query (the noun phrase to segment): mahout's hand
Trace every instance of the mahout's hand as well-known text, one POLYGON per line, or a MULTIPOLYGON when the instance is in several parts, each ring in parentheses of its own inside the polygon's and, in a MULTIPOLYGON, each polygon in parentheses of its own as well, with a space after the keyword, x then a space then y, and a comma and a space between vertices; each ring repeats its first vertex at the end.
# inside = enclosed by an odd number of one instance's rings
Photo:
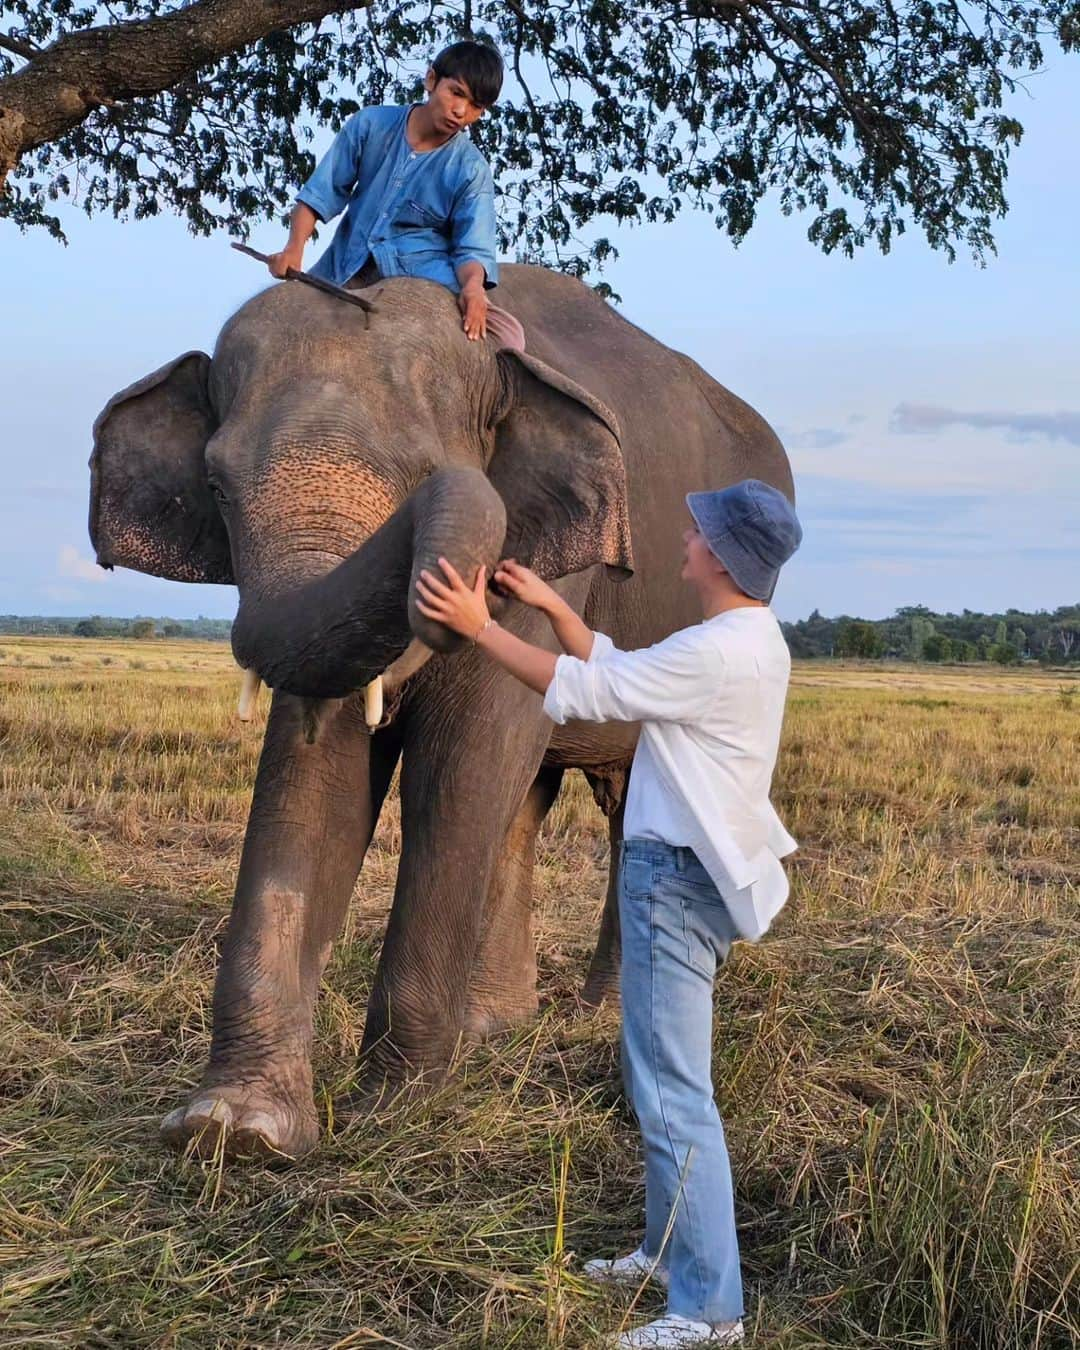
POLYGON ((489 305, 482 282, 475 286, 469 285, 462 289, 458 296, 458 305, 463 317, 463 328, 470 341, 476 341, 486 336, 489 305))
POLYGON ((416 584, 418 594, 417 607, 423 615, 440 623, 457 633, 475 640, 489 619, 485 595, 486 569, 483 565, 478 568, 474 585, 470 589, 450 562, 441 556, 438 560, 443 576, 439 577, 426 569, 422 570, 416 584))
POLYGON ((298 271, 303 271, 303 249, 291 249, 287 246, 285 249, 269 256, 267 265, 272 275, 279 279, 284 279, 290 267, 298 271))
POLYGON ((509 558, 500 561, 496 566, 493 578, 495 584, 508 592, 521 602, 544 612, 550 612, 553 606, 561 603, 561 599, 551 586, 530 569, 509 558))

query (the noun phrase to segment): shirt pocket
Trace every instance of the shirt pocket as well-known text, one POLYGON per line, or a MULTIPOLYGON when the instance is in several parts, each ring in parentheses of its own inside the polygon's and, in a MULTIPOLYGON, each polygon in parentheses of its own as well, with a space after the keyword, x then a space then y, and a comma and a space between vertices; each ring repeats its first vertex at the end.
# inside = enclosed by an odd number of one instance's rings
POLYGON ((445 233, 448 223, 446 214, 414 198, 404 198, 395 213, 394 224, 401 229, 435 229, 445 233))

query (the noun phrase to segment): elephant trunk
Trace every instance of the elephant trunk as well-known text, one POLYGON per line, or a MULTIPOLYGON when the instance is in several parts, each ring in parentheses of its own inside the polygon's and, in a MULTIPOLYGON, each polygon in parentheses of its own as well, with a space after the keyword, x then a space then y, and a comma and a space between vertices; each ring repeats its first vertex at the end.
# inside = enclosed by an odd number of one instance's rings
POLYGON ((414 637, 431 650, 447 653, 458 649, 466 641, 417 611, 415 584, 421 569, 436 569, 439 556, 446 556, 468 581, 479 564, 493 565, 505 538, 506 520, 502 500, 483 472, 473 468, 445 468, 430 475, 356 552, 325 574, 282 593, 256 593, 242 587, 240 607, 232 630, 233 653, 241 666, 258 674, 270 687, 310 698, 340 698, 368 685, 405 651, 414 637))

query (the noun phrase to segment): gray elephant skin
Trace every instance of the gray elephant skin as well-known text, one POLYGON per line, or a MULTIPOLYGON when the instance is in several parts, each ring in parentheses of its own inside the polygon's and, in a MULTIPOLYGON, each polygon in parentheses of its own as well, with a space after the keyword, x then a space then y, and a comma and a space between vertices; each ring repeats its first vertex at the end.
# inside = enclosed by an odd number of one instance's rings
MULTIPOLYGON (((95 424, 89 527, 99 562, 184 581, 235 584, 240 592, 232 645, 239 664, 258 673, 273 692, 232 909, 215 984, 210 1058, 200 1087, 161 1124, 168 1141, 212 1148, 222 1132, 228 1149, 300 1156, 319 1138, 311 1069, 314 998, 396 767, 401 762, 402 847, 393 905, 367 1009, 359 1082, 364 1096, 388 1084, 439 1082, 459 1041, 527 1020, 538 1008, 530 907, 535 836, 568 768, 583 769, 608 820, 613 855, 620 837, 623 797, 638 727, 626 724, 552 726, 537 696, 415 608, 415 577, 445 554, 466 578, 510 555, 547 577, 587 623, 625 649, 646 646, 701 617, 679 577, 685 494, 755 476, 794 496, 787 455, 764 419, 693 363, 636 328, 582 283, 538 267, 506 266, 498 296, 528 333, 527 355, 465 339, 453 295, 431 282, 402 276, 368 290, 375 314, 290 281, 258 293, 224 325, 213 356, 191 351, 112 398, 95 424), (387 706, 379 726, 368 728, 361 690, 385 671, 387 706)), ((600 933, 582 994, 592 1004, 617 994, 618 935, 613 866, 600 933)), ((544 617, 492 592, 490 605, 502 624, 528 641, 557 650, 544 617)))

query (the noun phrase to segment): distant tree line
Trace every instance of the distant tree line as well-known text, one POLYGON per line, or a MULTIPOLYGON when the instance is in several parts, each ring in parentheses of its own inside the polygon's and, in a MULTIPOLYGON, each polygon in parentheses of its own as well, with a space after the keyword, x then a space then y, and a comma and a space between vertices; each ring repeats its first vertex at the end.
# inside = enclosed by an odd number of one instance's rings
POLYGON ((923 606, 902 607, 886 620, 866 620, 844 615, 828 619, 815 609, 807 619, 781 625, 794 657, 849 657, 940 662, 973 663, 983 661, 1006 665, 1035 660, 1045 664, 1080 663, 1080 604, 1027 613, 1013 608, 998 614, 986 614, 966 609, 960 614, 938 614, 923 606))
MULTIPOLYGON (((839 657, 969 663, 984 661, 1006 665, 1035 660, 1047 664, 1080 663, 1080 604, 1029 613, 1010 608, 1002 614, 985 614, 965 609, 961 614, 938 614, 923 606, 903 607, 888 619, 867 620, 845 615, 826 619, 816 608, 807 619, 781 624, 793 656, 803 658, 839 657)), ((0 615, 0 635, 41 635, 138 639, 175 638, 228 641, 232 621, 211 618, 181 619, 141 616, 122 618, 101 616, 67 617, 0 615)))
POLYGON ((87 617, 67 617, 0 615, 0 635, 31 635, 72 636, 92 638, 134 638, 138 639, 175 638, 228 641, 231 629, 231 620, 200 617, 193 619, 175 619, 164 617, 137 616, 131 619, 96 615, 87 617))

